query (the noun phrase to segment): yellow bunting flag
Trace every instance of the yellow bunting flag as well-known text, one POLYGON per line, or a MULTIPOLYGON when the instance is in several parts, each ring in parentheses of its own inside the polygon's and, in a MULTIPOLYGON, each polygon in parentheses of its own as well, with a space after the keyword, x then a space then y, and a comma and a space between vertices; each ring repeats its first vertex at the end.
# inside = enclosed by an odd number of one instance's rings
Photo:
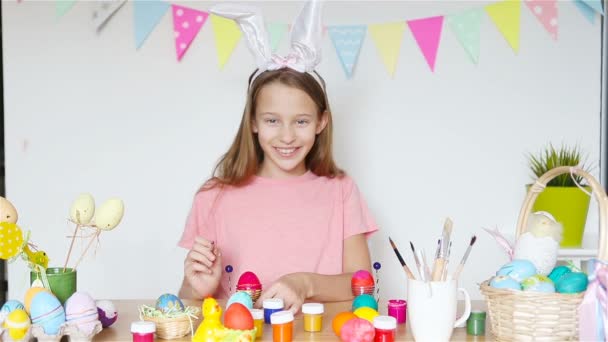
POLYGON ((391 77, 393 77, 396 69, 403 35, 406 25, 405 20, 404 22, 380 24, 372 24, 368 26, 372 38, 379 52, 385 66, 391 77))
POLYGON ((241 31, 237 25, 232 19, 228 19, 212 14, 211 19, 214 34, 219 65, 220 69, 225 65, 240 39, 242 34, 241 31))
POLYGON ((518 53, 519 49, 520 22, 521 4, 521 0, 507 0, 488 5, 485 8, 489 16, 515 52, 518 53))

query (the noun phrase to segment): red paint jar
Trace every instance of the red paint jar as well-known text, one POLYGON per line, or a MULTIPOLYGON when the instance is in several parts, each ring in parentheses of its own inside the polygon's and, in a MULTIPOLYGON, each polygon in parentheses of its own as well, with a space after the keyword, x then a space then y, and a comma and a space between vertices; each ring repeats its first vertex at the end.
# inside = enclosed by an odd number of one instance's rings
POLYGON ((154 334, 156 330, 155 322, 145 321, 137 321, 131 323, 131 331, 133 338, 133 342, 154 342, 154 334))
POLYGON ((374 342, 394 342, 397 325, 397 321, 394 317, 390 316, 378 316, 374 318, 373 323, 375 330, 375 335, 374 342))

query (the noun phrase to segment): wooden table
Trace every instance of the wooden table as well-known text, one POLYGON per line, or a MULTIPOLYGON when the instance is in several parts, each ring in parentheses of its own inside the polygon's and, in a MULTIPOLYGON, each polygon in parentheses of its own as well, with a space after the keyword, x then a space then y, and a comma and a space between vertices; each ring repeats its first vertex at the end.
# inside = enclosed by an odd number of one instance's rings
MULTIPOLYGON (((130 326, 131 322, 139 320, 138 306, 142 304, 154 305, 154 301, 122 300, 113 301, 118 313, 118 319, 116 323, 110 327, 105 329, 99 334, 95 336, 94 341, 132 341, 132 336, 130 332, 130 326)), ((339 339, 334 333, 331 326, 331 321, 338 312, 349 311, 353 302, 347 302, 342 302, 326 303, 322 331, 315 333, 305 332, 302 327, 303 323, 302 314, 296 316, 294 331, 294 341, 339 341, 339 339)), ((453 333, 452 337, 452 341, 490 341, 492 340, 489 330, 488 320, 486 320, 486 336, 473 336, 467 335, 465 328, 456 328, 453 333)), ((409 328, 407 321, 405 325, 399 325, 397 330, 396 341, 414 341, 413 337, 409 328)), ((272 341, 272 330, 270 325, 265 325, 263 336, 260 341, 272 341)), ((473 301, 473 308, 478 309, 485 310, 485 301, 473 301)), ((201 301, 184 301, 184 304, 194 306, 200 307, 201 301)), ((169 341, 191 341, 191 336, 188 335, 180 339, 168 340, 169 341)), ((386 314, 386 305, 380 302, 380 314, 386 314)), ((462 311, 462 303, 459 303, 459 315, 462 311)), ((195 330, 200 322, 200 320, 195 323, 195 330)), ((221 302, 222 306, 225 302, 221 302)))

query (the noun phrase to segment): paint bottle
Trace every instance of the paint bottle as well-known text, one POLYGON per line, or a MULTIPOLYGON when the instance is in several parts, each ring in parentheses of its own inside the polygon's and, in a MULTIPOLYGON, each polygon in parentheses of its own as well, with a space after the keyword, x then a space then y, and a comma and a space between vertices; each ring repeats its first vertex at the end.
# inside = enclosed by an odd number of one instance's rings
POLYGON ((290 311, 279 311, 272 314, 270 318, 272 326, 273 334, 273 342, 291 342, 293 338, 294 314, 290 311))
POLYGON ((284 303, 282 299, 280 298, 269 298, 271 299, 266 299, 263 301, 264 319, 265 323, 267 324, 271 324, 270 319, 271 314, 275 312, 282 311, 284 307, 284 303))
POLYGON ((486 316, 486 312, 482 311, 472 311, 467 321, 466 326, 467 330, 467 334, 477 336, 481 335, 485 335, 486 316))
POLYGON ((133 338, 133 342, 154 342, 154 334, 156 330, 155 322, 145 321, 136 321, 131 323, 131 328, 130 328, 133 338))
POLYGON ((310 332, 318 332, 322 330, 322 325, 324 309, 324 305, 320 303, 306 303, 302 305, 302 311, 304 318, 304 330, 310 332))
POLYGON ((407 301, 400 299, 393 299, 388 301, 388 315, 393 317, 397 320, 397 324, 402 324, 406 323, 407 301))
POLYGON ((256 329, 256 338, 261 338, 263 334, 264 318, 264 311, 260 309, 251 309, 250 311, 252 315, 254 322, 254 326, 256 329))
POLYGON ((391 316, 376 316, 373 321, 373 324, 375 329, 375 333, 374 342, 394 342, 397 325, 397 319, 391 316))

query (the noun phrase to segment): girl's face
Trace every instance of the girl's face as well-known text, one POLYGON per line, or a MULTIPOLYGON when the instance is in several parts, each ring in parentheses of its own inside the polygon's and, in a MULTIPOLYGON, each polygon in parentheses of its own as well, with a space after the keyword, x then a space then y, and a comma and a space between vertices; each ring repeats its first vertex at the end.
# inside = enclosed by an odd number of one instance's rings
POLYGON ((253 124, 253 132, 257 134, 259 143, 264 153, 264 158, 259 172, 260 176, 279 178, 301 175, 306 173, 305 158, 313 146, 316 137, 325 127, 327 123, 327 114, 318 115, 318 109, 314 101, 302 90, 275 82, 263 86, 258 95, 253 124))

